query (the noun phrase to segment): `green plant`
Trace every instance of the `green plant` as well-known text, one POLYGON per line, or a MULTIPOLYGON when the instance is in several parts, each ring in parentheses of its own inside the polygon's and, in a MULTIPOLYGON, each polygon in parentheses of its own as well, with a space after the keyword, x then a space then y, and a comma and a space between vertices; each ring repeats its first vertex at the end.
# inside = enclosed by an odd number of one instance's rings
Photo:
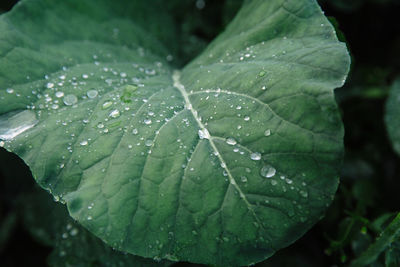
MULTIPOLYGON (((35 210, 45 207, 55 211, 50 220, 60 222, 52 225, 37 219, 27 211, 23 215, 33 234, 56 248, 49 260, 52 265, 103 264, 170 265, 178 261, 227 266, 247 265, 262 261, 297 240, 319 220, 332 201, 337 188, 343 154, 343 127, 332 90, 343 85, 349 71, 350 59, 345 45, 337 40, 336 32, 314 0, 245 1, 236 16, 207 47, 207 39, 218 33, 220 29, 204 30, 204 39, 190 34, 204 22, 195 11, 186 13, 182 1, 105 1, 74 1, 26 0, 16 5, 12 11, 3 15, 0 24, 1 37, 0 86, 0 146, 18 155, 28 166, 39 185, 50 192, 55 199, 68 207, 69 216, 62 206, 47 203, 44 195, 38 192, 32 193, 33 202, 22 197, 22 202, 39 203, 35 210), (116 250, 129 253, 125 255, 113 251, 98 238, 116 250), (74 250, 78 243, 84 245, 81 251, 74 250), (64 231, 68 239, 56 234, 64 231)), ((369 223, 361 217, 354 214, 342 242, 332 242, 331 251, 341 248, 356 222, 369 223)), ((228 1, 222 28, 239 6, 239 1, 228 1)), ((202 8, 202 2, 198 1, 197 8, 202 8)))

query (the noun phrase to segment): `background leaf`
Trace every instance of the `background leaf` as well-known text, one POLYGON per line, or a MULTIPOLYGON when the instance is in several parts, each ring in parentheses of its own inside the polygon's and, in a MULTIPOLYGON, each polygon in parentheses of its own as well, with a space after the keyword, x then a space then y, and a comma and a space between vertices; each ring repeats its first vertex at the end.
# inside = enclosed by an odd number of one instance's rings
POLYGON ((388 134, 393 146, 393 149, 400 155, 400 119, 399 121, 400 115, 400 79, 397 79, 393 84, 391 88, 389 97, 386 103, 386 109, 385 120, 388 134))

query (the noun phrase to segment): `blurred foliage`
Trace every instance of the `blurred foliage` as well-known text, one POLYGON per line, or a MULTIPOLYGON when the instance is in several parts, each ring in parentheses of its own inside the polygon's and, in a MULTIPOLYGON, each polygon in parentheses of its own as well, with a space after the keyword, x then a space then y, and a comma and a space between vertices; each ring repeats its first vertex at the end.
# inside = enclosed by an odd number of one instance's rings
MULTIPOLYGON (((319 0, 323 10, 336 28, 340 40, 346 41, 352 56, 352 70, 344 87, 336 90, 336 96, 341 110, 345 128, 345 144, 346 152, 342 172, 341 183, 334 201, 326 214, 325 218, 302 238, 289 247, 280 251, 270 259, 255 266, 346 266, 366 251, 385 230, 400 209, 400 158, 394 153, 387 136, 384 123, 384 106, 391 84, 400 74, 400 30, 397 17, 400 12, 400 0, 319 0)), ((57 203, 53 203, 46 192, 38 193, 29 171, 23 163, 14 156, 0 149, 0 266, 45 266, 47 262, 56 266, 60 266, 60 255, 67 254, 73 256, 69 259, 72 265, 80 263, 84 266, 98 266, 106 261, 106 257, 112 257, 110 250, 66 216, 64 207, 57 203), (79 229, 79 238, 71 238, 71 229, 79 229), (89 254, 83 244, 90 243, 93 250, 89 254), (91 255, 82 259, 82 252, 91 255), (20 256, 20 251, 24 251, 24 257, 20 256), (56 217, 66 219, 56 221, 56 217), (69 238, 63 238, 65 232, 69 238)), ((195 57, 226 26, 241 6, 242 0, 171 0, 172 7, 169 11, 174 15, 180 26, 181 42, 184 47, 182 58, 189 59, 195 57)), ((370 266, 400 266, 400 236, 396 235, 370 266)), ((5 0, 0 2, 0 12, 8 11, 17 0, 5 0)), ((126 256, 122 255, 121 266, 125 264, 126 256)), ((178 263, 173 266, 188 266, 188 263, 178 263)), ((187 62, 179 62, 183 65, 187 62)))

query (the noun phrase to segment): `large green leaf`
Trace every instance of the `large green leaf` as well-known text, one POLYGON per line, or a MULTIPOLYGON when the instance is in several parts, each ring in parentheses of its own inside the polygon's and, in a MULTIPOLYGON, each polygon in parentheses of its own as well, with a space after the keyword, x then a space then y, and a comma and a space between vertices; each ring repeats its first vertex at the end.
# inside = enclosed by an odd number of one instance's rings
POLYGON ((390 90, 390 93, 386 103, 385 121, 388 134, 392 144, 394 150, 400 155, 400 119, 399 121, 400 115, 400 79, 397 79, 393 84, 390 90))
POLYGON ((143 267, 158 266, 170 266, 171 262, 166 261, 156 262, 151 259, 147 259, 124 253, 114 250, 85 229, 76 222, 69 216, 65 206, 52 200, 49 194, 42 190, 33 189, 29 194, 20 195, 21 209, 25 225, 36 239, 54 248, 48 258, 49 265, 58 267, 65 266, 102 266, 107 267, 118 266, 122 267, 127 266, 143 267))
POLYGON ((167 62, 182 49, 176 41, 173 19, 160 11, 168 9, 165 2, 131 1, 69 1, 32 0, 23 2, 0 19, 0 70, 0 144, 21 157, 27 164, 39 184, 67 204, 70 214, 84 226, 116 249, 146 257, 224 265, 244 265, 263 260, 300 237, 320 218, 332 199, 338 185, 338 174, 343 152, 343 128, 334 98, 333 89, 343 84, 349 68, 349 59, 345 46, 337 41, 334 30, 314 0, 247 1, 229 26, 201 55, 180 71, 176 70, 167 62))

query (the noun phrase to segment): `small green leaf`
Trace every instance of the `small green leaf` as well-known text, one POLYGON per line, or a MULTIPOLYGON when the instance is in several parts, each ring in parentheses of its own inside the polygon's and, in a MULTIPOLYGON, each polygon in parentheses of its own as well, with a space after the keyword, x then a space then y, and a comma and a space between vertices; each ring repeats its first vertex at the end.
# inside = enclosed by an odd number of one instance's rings
POLYGON ((397 79, 393 84, 390 91, 389 96, 387 100, 386 105, 385 121, 388 134, 390 139, 392 143, 393 149, 398 153, 396 154, 400 154, 400 119, 399 121, 400 115, 400 79, 397 79))
POLYGON ((314 0, 248 0, 223 33, 213 41, 203 53, 179 71, 169 62, 185 48, 179 45, 173 18, 162 10, 168 10, 168 1, 156 1, 157 5, 149 5, 147 1, 77 1, 24 0, 0 20, 0 131, 1 145, 20 156, 30 168, 37 183, 67 204, 71 216, 97 236, 116 249, 144 257, 229 266, 246 265, 263 260, 279 249, 294 242, 322 217, 336 190, 343 151, 343 128, 332 90, 343 85, 349 68, 349 58, 345 45, 338 42, 334 30, 314 0))
POLYGON ((400 235, 397 239, 397 240, 390 244, 390 245, 385 254, 385 266, 388 267, 395 267, 400 266, 400 235))
MULTIPOLYGON (((395 245, 397 244, 393 244, 399 237, 400 231, 400 212, 397 215, 384 231, 382 231, 374 243, 365 251, 357 258, 351 262, 350 267, 359 267, 366 266, 375 262, 381 253, 389 247, 390 250, 392 244, 395 245)), ((392 259, 388 260, 391 261, 392 259)))

